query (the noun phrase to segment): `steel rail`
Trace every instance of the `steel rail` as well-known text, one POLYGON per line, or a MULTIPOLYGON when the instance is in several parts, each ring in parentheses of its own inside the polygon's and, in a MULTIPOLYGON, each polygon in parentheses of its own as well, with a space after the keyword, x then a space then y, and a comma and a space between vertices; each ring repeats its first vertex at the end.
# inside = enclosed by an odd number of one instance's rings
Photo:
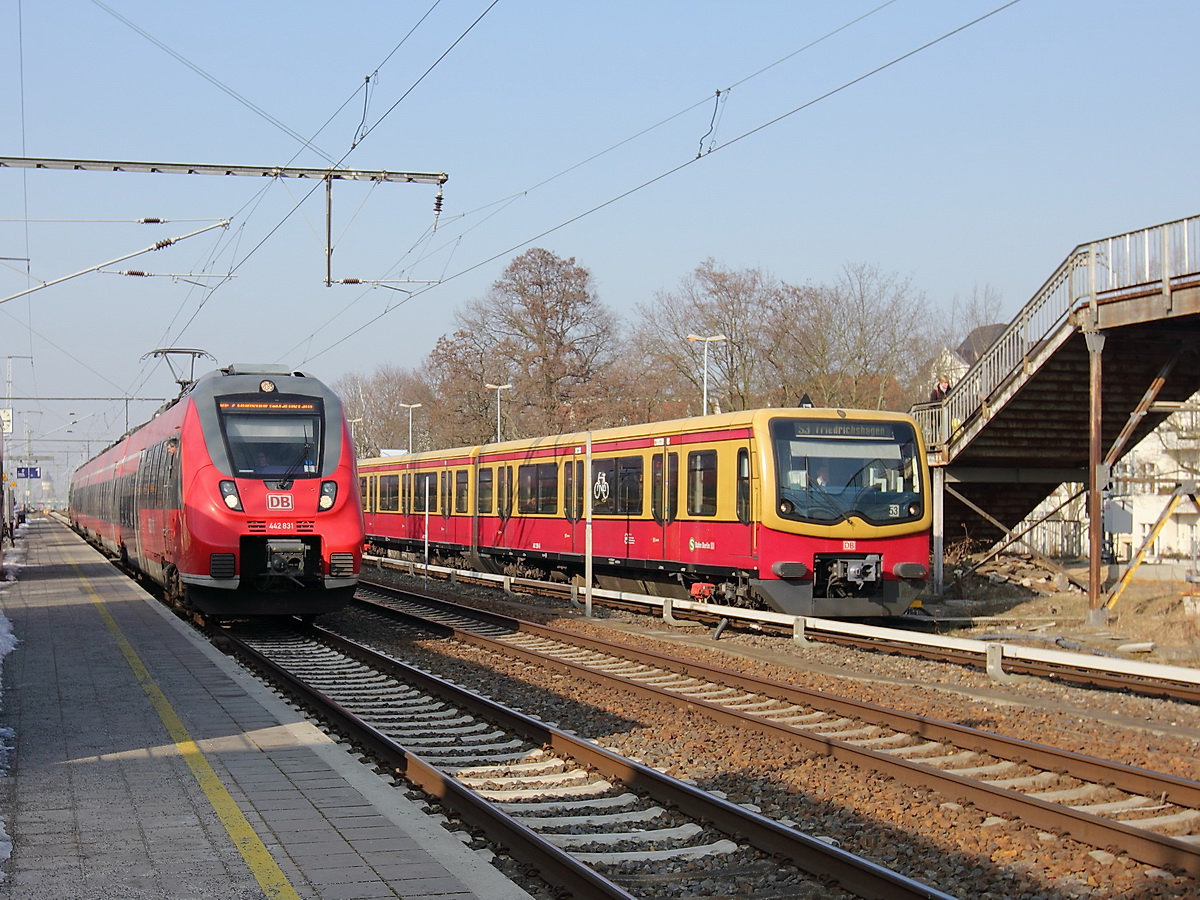
MULTIPOLYGON (((480 829, 494 842, 508 848, 513 855, 536 866, 545 878, 582 897, 611 898, 615 900, 637 900, 632 895, 496 808, 486 800, 359 718, 339 703, 311 686, 228 632, 209 632, 215 642, 327 721, 331 728, 347 736, 357 745, 451 808, 467 822, 480 829)), ((463 693, 428 675, 423 681, 438 691, 458 695, 463 693)), ((465 701, 457 695, 455 703, 465 701)))
MULTIPOLYGON (((1048 831, 1062 831, 1091 846, 1117 849, 1151 865, 1179 869, 1200 877, 1200 846, 936 768, 707 701, 683 696, 660 688, 441 623, 433 623, 466 642, 514 656, 558 672, 569 673, 608 688, 616 688, 690 710, 700 709, 720 723, 798 742, 813 752, 875 770, 906 783, 965 800, 996 814, 1017 818, 1048 831)), ((463 607, 442 600, 420 597, 419 601, 454 610, 455 615, 478 617, 498 626, 637 662, 743 689, 907 732, 1055 772, 1065 771, 1095 783, 1110 785, 1129 792, 1168 796, 1181 807, 1200 808, 1200 783, 983 731, 739 673, 735 671, 463 607)), ((391 613, 421 622, 421 618, 391 609, 391 613)), ((392 588, 389 593, 409 594, 392 588)))
MULTIPOLYGON (((319 627, 306 624, 299 631, 382 672, 438 696, 450 698, 455 705, 591 766, 605 777, 630 785, 661 803, 668 804, 768 854, 775 855, 816 878, 830 879, 855 895, 883 900, 952 900, 951 895, 824 842, 539 721, 319 627)), ((482 798, 409 751, 230 634, 221 635, 244 660, 329 717, 329 722, 452 808, 499 843, 528 854, 554 882, 584 897, 633 897, 620 888, 518 822, 512 820, 482 798)))
MULTIPOLYGON (((1163 666, 1166 677, 1154 677, 1106 669, 1100 659, 1085 656, 1076 664, 1068 658, 1074 654, 1003 645, 999 662, 1005 672, 1032 676, 1195 703, 1200 703, 1200 671, 1193 682, 1169 677, 1178 667, 1163 666)), ((852 622, 805 619, 804 638, 856 649, 894 653, 914 658, 953 663, 971 668, 990 669, 986 648, 993 643, 957 638, 932 638, 924 644, 905 636, 905 629, 890 629, 898 634, 892 641, 878 633, 889 629, 852 622)), ((795 634, 797 617, 762 611, 737 610, 689 601, 677 601, 671 605, 669 616, 696 622, 748 621, 761 631, 783 635, 795 634)), ((640 601, 627 596, 609 597, 598 591, 595 603, 648 615, 647 604, 662 606, 663 598, 650 598, 640 601)), ((571 597, 570 589, 559 584, 512 578, 506 583, 553 596, 571 597)), ((451 581, 471 581, 494 588, 496 579, 483 574, 443 569, 454 574, 451 581)), ((936 624, 937 620, 907 617, 911 624, 936 624)), ((361 581, 365 587, 375 586, 375 582, 361 581)), ((1148 666, 1144 663, 1131 663, 1127 666, 1148 666)), ((413 572, 424 567, 412 564, 413 572)), ((436 566, 429 569, 437 575, 436 566)))

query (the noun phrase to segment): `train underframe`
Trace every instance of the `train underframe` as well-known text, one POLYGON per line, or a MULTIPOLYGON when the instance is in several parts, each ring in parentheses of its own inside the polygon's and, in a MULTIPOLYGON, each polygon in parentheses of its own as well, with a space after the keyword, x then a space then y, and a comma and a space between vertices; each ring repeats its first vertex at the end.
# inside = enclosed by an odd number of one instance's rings
POLYGON ((321 541, 318 536, 279 538, 251 535, 240 537, 238 552, 210 553, 208 574, 181 573, 172 565, 164 566, 162 578, 154 578, 166 587, 169 601, 182 608, 218 617, 289 615, 313 616, 342 609, 353 597, 358 577, 353 553, 335 553, 331 555, 331 575, 324 574, 321 541))
MULTIPOLYGON (((880 554, 818 554, 814 572, 803 577, 761 578, 754 570, 703 568, 680 564, 657 563, 631 567, 629 560, 593 559, 593 587, 677 599, 698 600, 726 606, 816 617, 886 617, 902 615, 911 608, 925 587, 925 581, 885 578, 880 554)), ((429 561, 431 565, 563 583, 584 584, 584 561, 581 557, 553 556, 494 550, 472 554, 457 546, 429 544, 429 561)), ((424 543, 390 539, 368 538, 372 554, 420 564, 425 561, 424 543)))

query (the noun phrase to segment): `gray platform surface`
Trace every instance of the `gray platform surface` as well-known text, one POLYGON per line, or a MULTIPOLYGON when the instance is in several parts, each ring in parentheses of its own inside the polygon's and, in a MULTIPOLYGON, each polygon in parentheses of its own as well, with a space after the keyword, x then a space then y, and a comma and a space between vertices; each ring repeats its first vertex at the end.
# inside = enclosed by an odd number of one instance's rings
POLYGON ((7 772, 0 780, 0 816, 13 842, 12 857, 1 866, 0 897, 24 900, 139 900, 143 898, 272 898, 480 898, 506 900, 529 897, 410 802, 178 621, 57 520, 33 518, 15 550, 4 548, 5 564, 20 563, 16 581, 0 584, 0 606, 20 643, 4 658, 0 728, 10 728, 7 772))

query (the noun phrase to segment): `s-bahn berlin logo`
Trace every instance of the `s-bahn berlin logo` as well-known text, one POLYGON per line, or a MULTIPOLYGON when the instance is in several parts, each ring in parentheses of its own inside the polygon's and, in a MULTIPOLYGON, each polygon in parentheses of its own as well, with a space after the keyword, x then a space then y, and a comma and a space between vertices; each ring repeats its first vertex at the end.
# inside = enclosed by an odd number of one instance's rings
POLYGON ((268 510, 279 511, 290 511, 294 509, 293 497, 291 494, 273 493, 268 493, 266 496, 268 510))

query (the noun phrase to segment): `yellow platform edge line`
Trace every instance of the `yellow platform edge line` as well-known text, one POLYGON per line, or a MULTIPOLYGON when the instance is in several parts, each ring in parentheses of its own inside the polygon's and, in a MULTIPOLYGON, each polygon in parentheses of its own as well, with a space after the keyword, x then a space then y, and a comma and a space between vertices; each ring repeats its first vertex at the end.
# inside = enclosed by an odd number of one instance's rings
POLYGON ((300 900, 298 894, 226 789, 136 652, 101 598, 76 565, 72 563, 95 606, 182 757, 186 762, 213 809, 259 885, 270 900, 300 900))

